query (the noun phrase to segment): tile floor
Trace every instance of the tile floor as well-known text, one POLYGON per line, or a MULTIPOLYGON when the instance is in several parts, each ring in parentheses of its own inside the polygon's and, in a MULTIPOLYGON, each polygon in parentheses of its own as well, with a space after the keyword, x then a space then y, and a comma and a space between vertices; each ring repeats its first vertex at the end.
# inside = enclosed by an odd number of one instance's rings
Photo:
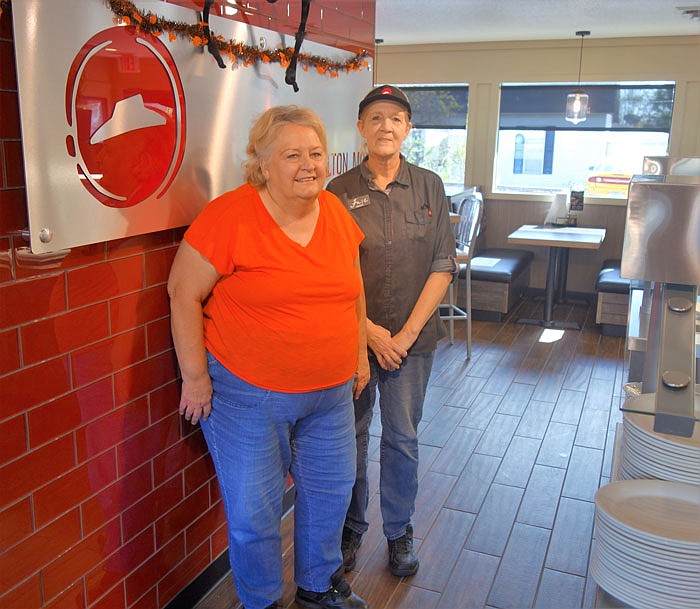
MULTIPOLYGON (((555 316, 581 322, 582 331, 567 330, 551 343, 542 328, 514 323, 519 316, 535 316, 542 304, 525 301, 502 323, 475 321, 472 359, 465 362, 463 324, 457 324, 458 338, 453 346, 442 340, 437 351, 420 430, 420 484, 413 526, 422 567, 414 577, 397 579, 388 572, 386 543, 382 536, 377 493, 378 477, 379 416, 373 421, 370 472, 373 484, 369 510, 372 523, 358 554, 356 569, 347 575, 353 589, 370 603, 372 609, 564 609, 623 606, 599 590, 587 571, 593 539, 594 495, 598 487, 609 482, 615 427, 621 416, 619 409, 624 373, 624 338, 602 336, 594 324, 594 306, 559 305, 555 316)), ((231 609, 240 607, 229 575, 196 609, 231 609)), ((291 535, 293 517, 286 517, 283 526, 285 545, 285 607, 295 609, 291 535)))

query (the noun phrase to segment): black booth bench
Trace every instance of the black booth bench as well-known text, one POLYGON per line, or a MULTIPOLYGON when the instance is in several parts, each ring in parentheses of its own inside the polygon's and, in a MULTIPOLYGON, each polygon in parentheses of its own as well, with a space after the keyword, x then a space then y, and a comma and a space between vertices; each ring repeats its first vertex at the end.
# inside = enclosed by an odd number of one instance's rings
MULTIPOLYGON (((523 291, 528 287, 530 278, 530 267, 534 254, 530 251, 526 250, 499 248, 491 248, 480 251, 471 261, 471 289, 472 311, 474 318, 501 320, 521 297, 523 291)), ((464 281, 466 270, 466 264, 460 271, 460 281, 464 281)), ((459 297, 464 298, 465 290, 460 288, 457 292, 459 305, 459 297)))

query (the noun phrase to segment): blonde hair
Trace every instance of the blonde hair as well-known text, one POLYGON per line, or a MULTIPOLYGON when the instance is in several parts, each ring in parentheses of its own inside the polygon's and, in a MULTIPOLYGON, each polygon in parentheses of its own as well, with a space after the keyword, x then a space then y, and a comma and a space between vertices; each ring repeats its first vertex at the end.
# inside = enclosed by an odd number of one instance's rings
POLYGON ((311 109, 293 105, 271 107, 258 117, 250 130, 248 143, 246 149, 247 159, 243 164, 243 174, 244 180, 256 188, 264 186, 267 181, 263 174, 260 161, 269 159, 270 149, 281 127, 290 124, 306 126, 312 128, 318 136, 325 154, 328 154, 326 130, 324 125, 319 116, 311 109))

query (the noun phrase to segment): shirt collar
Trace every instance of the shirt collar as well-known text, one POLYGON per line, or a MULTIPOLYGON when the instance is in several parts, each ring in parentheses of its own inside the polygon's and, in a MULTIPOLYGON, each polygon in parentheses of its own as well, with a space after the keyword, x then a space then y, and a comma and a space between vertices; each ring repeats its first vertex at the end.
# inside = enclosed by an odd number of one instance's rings
MULTIPOLYGON (((397 184, 403 187, 408 187, 410 180, 407 161, 405 159, 404 155, 400 153, 400 164, 399 169, 395 178, 389 185, 397 184)), ((361 164, 360 171, 362 176, 368 184, 372 182, 374 176, 368 168, 366 162, 369 156, 365 156, 361 164)))

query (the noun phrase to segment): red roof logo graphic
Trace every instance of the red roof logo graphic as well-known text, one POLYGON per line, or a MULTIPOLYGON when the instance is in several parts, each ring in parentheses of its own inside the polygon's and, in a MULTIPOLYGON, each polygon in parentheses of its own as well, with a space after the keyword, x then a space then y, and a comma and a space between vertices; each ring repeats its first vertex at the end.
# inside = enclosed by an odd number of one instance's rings
POLYGON ((129 26, 106 29, 89 39, 76 56, 69 71, 66 88, 66 114, 69 130, 66 140, 67 152, 76 159, 76 169, 82 183, 95 199, 109 207, 131 207, 152 196, 159 198, 165 193, 178 172, 184 155, 185 139, 185 99, 182 85, 175 63, 166 46, 158 38, 129 26))

